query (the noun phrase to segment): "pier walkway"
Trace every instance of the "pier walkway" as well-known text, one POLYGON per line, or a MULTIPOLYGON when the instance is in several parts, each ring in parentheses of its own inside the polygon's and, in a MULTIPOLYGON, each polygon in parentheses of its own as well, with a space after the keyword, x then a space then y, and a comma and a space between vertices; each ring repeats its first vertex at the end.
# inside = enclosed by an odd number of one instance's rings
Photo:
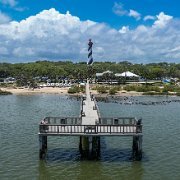
POLYGON ((84 99, 82 108, 84 115, 82 117, 82 125, 95 125, 99 118, 98 115, 98 113, 95 107, 96 107, 95 101, 92 98, 90 94, 89 84, 89 80, 87 80, 86 87, 86 98, 84 99))
MULTIPOLYGON (((82 97, 80 116, 78 117, 47 117, 42 120, 39 125, 39 131, 40 153, 40 159, 46 153, 47 147, 47 136, 80 136, 80 141, 79 148, 82 155, 82 152, 90 152, 96 156, 98 156, 100 149, 100 136, 133 136, 133 149, 134 155, 137 159, 141 159, 142 155, 142 125, 141 120, 142 119, 138 120, 134 117, 115 117, 109 118, 101 117, 99 111, 98 106, 94 97, 90 92, 89 84, 89 80, 87 80, 86 87, 86 95, 82 97)), ((85 153, 86 155, 90 153, 85 153)))

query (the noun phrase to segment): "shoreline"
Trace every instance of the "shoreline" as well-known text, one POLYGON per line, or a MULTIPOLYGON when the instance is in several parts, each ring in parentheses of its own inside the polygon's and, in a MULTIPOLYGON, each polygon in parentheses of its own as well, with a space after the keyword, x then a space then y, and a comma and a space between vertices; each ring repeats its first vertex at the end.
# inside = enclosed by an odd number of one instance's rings
MULTIPOLYGON (((67 95, 83 95, 83 93, 78 93, 72 94, 68 93, 68 91, 69 87, 57 88, 59 87, 46 87, 35 89, 21 88, 12 88, 8 87, 10 88, 0 88, 1 90, 10 92, 14 95, 27 95, 44 94, 50 94, 67 95)), ((120 91, 115 94, 116 95, 111 95, 107 93, 103 94, 98 93, 96 90, 90 90, 93 95, 100 97, 115 96, 142 96, 143 93, 141 92, 137 92, 133 91, 129 92, 125 91, 120 91)))
POLYGON ((46 87, 42 88, 33 89, 23 88, 1 88, 2 91, 6 91, 10 92, 14 95, 26 95, 41 94, 60 94, 64 95, 68 94, 68 88, 57 88, 49 87, 46 87))
MULTIPOLYGON (((54 94, 63 95, 76 96, 80 96, 84 94, 82 93, 73 93, 75 94, 68 93, 68 91, 69 87, 57 88, 59 87, 45 87, 36 89, 20 88, 13 88, 7 87, 9 88, 0 88, 2 91, 6 91, 12 93, 14 95, 30 95, 47 94, 54 94)), ((90 90, 93 95, 97 97, 107 97, 114 96, 112 97, 121 96, 147 96, 142 94, 144 93, 143 92, 129 91, 118 91, 116 94, 112 95, 107 93, 103 94, 98 93, 96 90, 90 90)), ((157 94, 157 95, 146 95, 148 96, 161 96, 157 94)), ((177 95, 173 94, 169 96, 175 96, 177 95)))

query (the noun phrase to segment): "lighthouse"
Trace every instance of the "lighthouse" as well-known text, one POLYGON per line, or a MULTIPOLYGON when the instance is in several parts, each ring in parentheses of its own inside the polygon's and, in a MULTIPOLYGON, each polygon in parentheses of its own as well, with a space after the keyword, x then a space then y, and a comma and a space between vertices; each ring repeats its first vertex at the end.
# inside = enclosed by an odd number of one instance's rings
POLYGON ((92 50, 93 43, 91 39, 89 39, 88 46, 88 60, 87 65, 91 65, 93 63, 92 50))

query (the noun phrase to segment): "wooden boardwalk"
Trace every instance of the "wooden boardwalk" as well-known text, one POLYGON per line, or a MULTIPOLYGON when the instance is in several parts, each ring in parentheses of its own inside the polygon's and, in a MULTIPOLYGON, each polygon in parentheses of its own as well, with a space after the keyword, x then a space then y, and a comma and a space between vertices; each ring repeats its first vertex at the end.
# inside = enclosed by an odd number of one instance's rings
POLYGON ((87 80, 86 87, 86 97, 84 101, 83 102, 83 108, 84 116, 82 116, 82 125, 95 125, 99 118, 98 115, 98 113, 95 107, 96 106, 95 101, 96 100, 92 100, 92 98, 90 94, 89 84, 89 80, 87 80))
POLYGON ((123 117, 101 118, 99 110, 95 98, 91 95, 89 85, 89 80, 87 80, 86 87, 86 95, 82 99, 80 115, 79 117, 47 117, 40 122, 39 127, 39 156, 41 159, 45 156, 47 149, 47 136, 80 136, 79 146, 79 150, 82 156, 91 156, 98 157, 100 153, 100 136, 133 136, 133 156, 139 161, 142 157, 142 127, 141 120, 137 120, 136 118, 132 117, 123 117))
POLYGON ((102 118, 101 119, 99 110, 95 100, 91 94, 90 91, 89 85, 89 81, 87 79, 86 88, 86 95, 83 99, 82 104, 81 114, 80 117, 47 117, 43 120, 43 124, 42 121, 39 126, 39 134, 44 135, 50 136, 53 135, 76 136, 131 136, 142 135, 142 125, 137 123, 139 122, 135 118, 129 117, 106 118, 102 118))

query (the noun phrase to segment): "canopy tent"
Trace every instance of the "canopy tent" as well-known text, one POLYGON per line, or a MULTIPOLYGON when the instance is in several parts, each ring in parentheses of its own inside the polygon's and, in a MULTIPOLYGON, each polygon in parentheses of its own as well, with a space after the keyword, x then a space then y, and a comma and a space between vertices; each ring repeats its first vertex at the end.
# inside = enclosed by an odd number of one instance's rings
POLYGON ((113 74, 113 72, 108 70, 109 71, 105 71, 102 73, 96 73, 96 75, 97 77, 102 76, 105 74, 113 74))
POLYGON ((124 72, 120 74, 118 73, 114 75, 117 77, 139 77, 139 75, 137 75, 129 71, 125 71, 127 72, 124 72))

